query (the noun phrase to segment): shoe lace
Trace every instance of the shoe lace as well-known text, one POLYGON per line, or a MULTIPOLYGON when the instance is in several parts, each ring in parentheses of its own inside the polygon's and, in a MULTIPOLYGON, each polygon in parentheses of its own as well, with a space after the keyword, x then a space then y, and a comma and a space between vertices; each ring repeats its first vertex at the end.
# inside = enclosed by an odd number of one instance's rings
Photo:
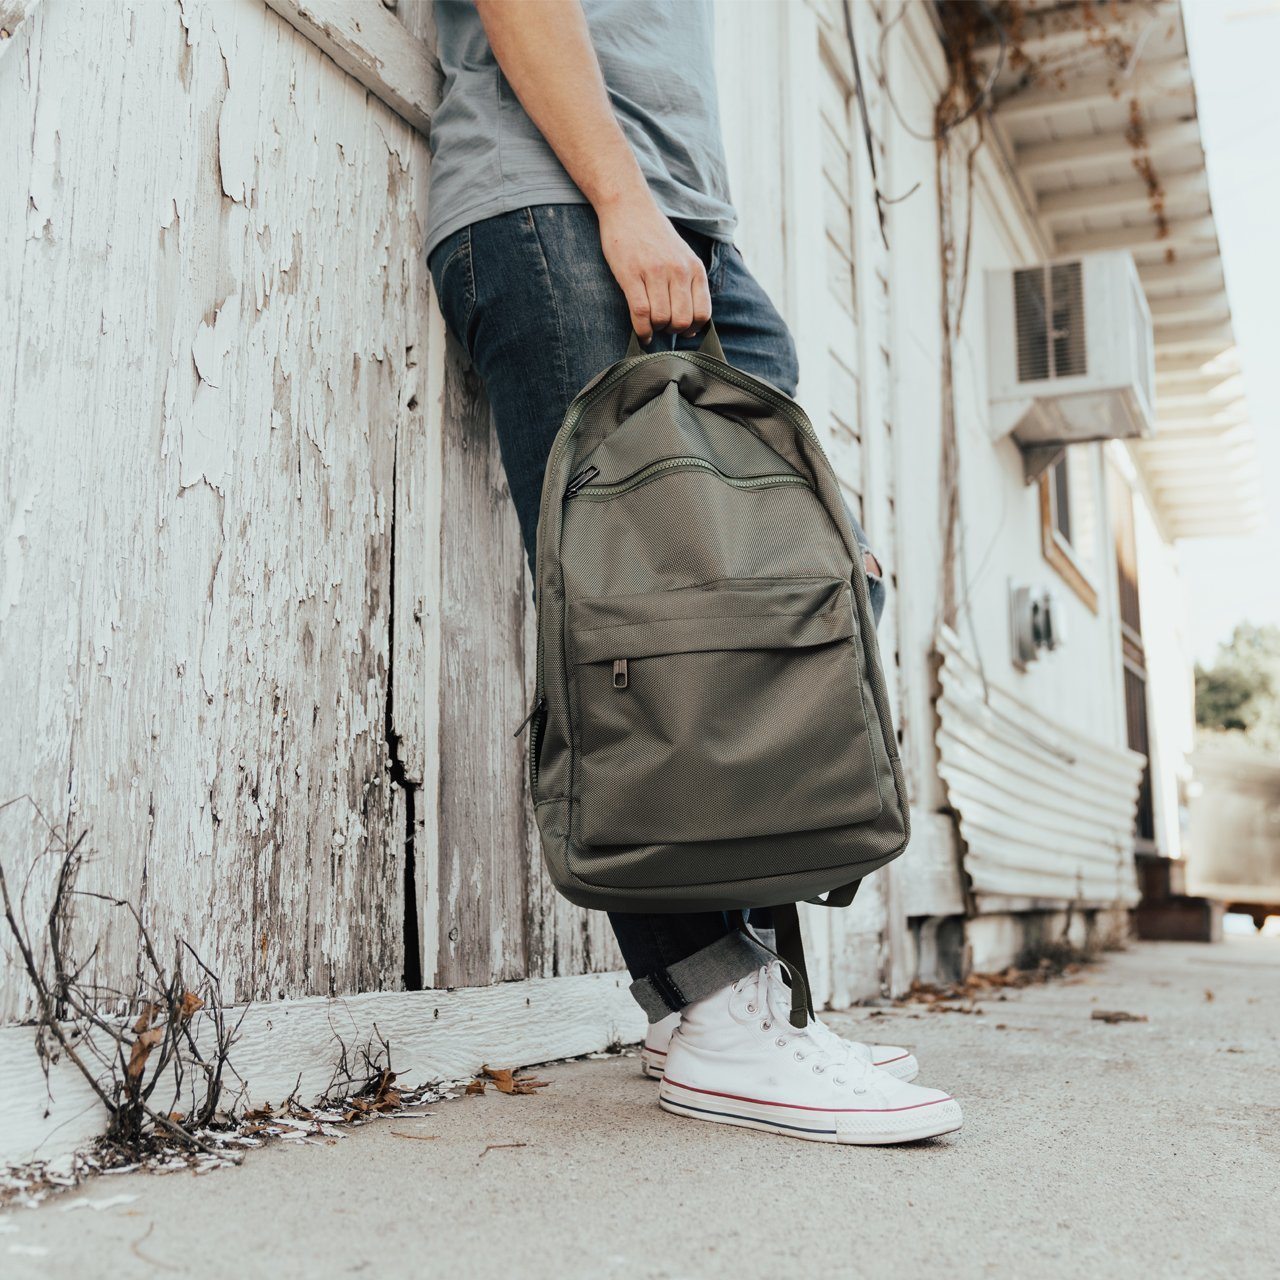
POLYGON ((834 1070, 836 1084, 852 1084, 855 1092, 863 1093, 870 1063, 857 1053, 857 1047, 812 1018, 804 1028, 796 1028, 790 1024, 791 992, 783 977, 783 966, 775 960, 734 985, 736 990, 746 993, 745 1011, 751 1015, 761 1015, 760 1030, 775 1035, 775 1044, 779 1049, 790 1048, 796 1062, 808 1062, 816 1074, 834 1070))

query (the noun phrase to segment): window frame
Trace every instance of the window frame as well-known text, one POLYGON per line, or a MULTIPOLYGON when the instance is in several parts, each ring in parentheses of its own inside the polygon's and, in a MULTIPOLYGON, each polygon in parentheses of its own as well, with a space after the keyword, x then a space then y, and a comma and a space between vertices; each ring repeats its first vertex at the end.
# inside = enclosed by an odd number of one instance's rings
POLYGON ((1066 471, 1067 459, 1065 452, 1063 456, 1044 472, 1039 479, 1039 498, 1042 551, 1043 557, 1092 613, 1099 614, 1099 593, 1092 576, 1085 568, 1070 541, 1059 529, 1058 495, 1059 475, 1063 476, 1063 485, 1067 498, 1067 528, 1073 524, 1070 507, 1070 473, 1066 471))

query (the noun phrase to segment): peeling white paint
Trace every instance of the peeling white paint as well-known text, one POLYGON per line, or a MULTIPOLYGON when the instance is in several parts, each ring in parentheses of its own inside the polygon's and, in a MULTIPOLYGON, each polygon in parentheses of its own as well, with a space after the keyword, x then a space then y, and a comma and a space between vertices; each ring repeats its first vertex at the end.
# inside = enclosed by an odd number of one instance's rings
MULTIPOLYGON (((13 712, 0 745, 0 799, 30 791, 53 816, 87 828, 95 851, 84 887, 142 899, 163 939, 180 932, 217 965, 229 998, 268 999, 398 989, 404 972, 404 851, 412 797, 422 974, 444 986, 617 966, 606 922, 558 900, 544 878, 522 792, 522 748, 508 734, 529 703, 533 646, 522 553, 483 405, 432 304, 422 246, 428 195, 426 141, 258 0, 157 0, 120 12, 89 0, 56 0, 22 24, 0 69, 0 117, 17 145, 0 190, 0 219, 31 233, 0 241, 0 293, 14 322, 16 359, 0 363, 0 705, 13 712), (389 673, 397 757, 387 743, 389 673)), ((86 905, 81 936, 101 938, 100 976, 121 980, 135 963, 128 932, 86 905)), ((0 857, 23 868, 42 840, 38 826, 12 809, 0 816, 0 857)), ((25 1009, 24 984, 0 968, 0 1021, 25 1009)), ((48 901, 50 867, 32 878, 31 913, 48 901)))
POLYGON ((233 295, 217 309, 214 325, 210 325, 207 321, 201 321, 192 345, 192 356, 201 381, 215 388, 223 386, 223 366, 238 335, 235 328, 239 298, 233 295))
POLYGON ((10 613, 18 603, 21 596, 24 576, 24 555, 28 544, 27 533, 27 517, 33 512, 40 493, 39 482, 34 482, 25 497, 19 499, 16 512, 9 521, 3 544, 3 576, 0 580, 0 627, 4 624, 10 613))
MULTIPOLYGON (((0 244, 0 286, 18 350, 0 369, 0 704, 13 712, 0 747, 0 799, 30 791, 56 819, 72 814, 96 850, 84 887, 140 898, 145 857, 147 906, 163 935, 179 930, 217 963, 230 996, 267 997, 398 987, 402 972, 404 835, 386 787, 385 721, 389 645, 390 499, 407 346, 426 349, 430 304, 414 183, 392 175, 426 169, 426 143, 257 0, 133 5, 128 16, 88 0, 57 0, 22 25, 0 69, 0 110, 16 164, 0 185, 0 216, 29 233, 0 244), (403 162, 388 166, 388 138, 403 162)), ((127 932, 86 908, 82 935, 105 933, 98 968, 120 981, 134 965, 127 932)), ((24 868, 41 841, 34 822, 10 809, 1 819, 6 869, 24 868)), ((0 1017, 22 1011, 27 995, 10 971, 0 985, 0 1017)), ((31 909, 37 916, 50 886, 44 870, 32 880, 31 909)))

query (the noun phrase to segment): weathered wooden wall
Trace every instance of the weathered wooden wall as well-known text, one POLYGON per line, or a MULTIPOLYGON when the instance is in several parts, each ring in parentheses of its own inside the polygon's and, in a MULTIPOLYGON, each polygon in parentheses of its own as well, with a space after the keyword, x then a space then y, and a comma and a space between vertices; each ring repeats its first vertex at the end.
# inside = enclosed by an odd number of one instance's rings
MULTIPOLYGON (((356 990, 396 982, 403 965, 403 800, 391 787, 387 740, 390 583, 398 433, 423 429, 424 414, 407 404, 427 337, 428 294, 414 234, 416 171, 425 160, 422 141, 258 3, 123 5, 50 0, 19 31, 0 68, 0 115, 6 122, 4 283, 7 357, 0 372, 6 548, 0 698, 7 709, 0 795, 30 792, 52 819, 91 831, 91 886, 141 902, 161 929, 180 928, 213 959, 237 996, 356 990)), ((6 865, 14 875, 41 839, 37 821, 13 809, 4 818, 6 865)), ((100 960, 104 975, 129 973, 126 940, 112 935, 100 960)), ((13 1012, 20 989, 8 982, 5 1005, 13 1012)))
MULTIPOLYGON (((257 999, 489 982, 617 968, 606 919, 570 908, 548 887, 526 802, 523 743, 510 737, 532 698, 530 583, 483 396, 433 305, 422 249, 429 155, 420 130, 432 106, 431 17, 426 0, 360 9, 341 0, 22 1, 23 21, 0 47, 1 207, 7 232, 0 256, 5 360, 0 361, 0 701, 7 717, 0 753, 0 799, 29 791, 53 820, 91 831, 91 886, 141 901, 163 935, 179 930, 217 963, 232 997, 257 999), (360 13, 382 48, 367 91, 333 57, 360 70, 360 13)), ((801 354, 801 394, 896 587, 881 631, 916 814, 912 855, 875 876, 849 912, 808 913, 816 994, 836 1004, 905 985, 915 970, 905 919, 964 910, 953 826, 937 765, 934 654, 939 573, 939 275, 933 144, 913 135, 930 120, 944 71, 925 3, 852 5, 882 188, 905 199, 888 210, 892 253, 881 242, 841 6, 831 0, 721 5, 718 58, 724 130, 745 258, 792 323, 801 354)), ((963 640, 981 643, 991 675, 1006 678, 1004 577, 1041 574, 1034 515, 1012 446, 992 447, 983 427, 981 269, 1038 255, 1033 223, 988 151, 979 158, 973 294, 959 365, 966 547, 976 556, 963 640)), ((1104 690, 1081 710, 1062 671, 1088 672, 1111 640, 1105 614, 1081 619, 1063 666, 1025 678, 1038 704, 1095 733, 1114 708, 1104 690)), ((42 842, 38 821, 15 807, 0 816, 4 865, 20 873, 42 842)), ((118 981, 131 964, 126 937, 113 935, 100 954, 101 973, 118 981)), ((0 1017, 22 1012, 24 986, 7 978, 0 1017)), ((33 907, 47 896, 50 867, 32 879, 33 907)), ((97 935, 104 916, 85 908, 84 936, 97 935)))
MULTIPOLYGON (((481 396, 440 327, 422 254, 429 157, 424 139, 258 0, 132 4, 47 0, 6 43, 0 69, 0 119, 4 120, 0 497, 4 544, 0 613, 0 799, 29 792, 53 821, 88 830, 96 852, 86 885, 142 903, 162 936, 179 930, 218 965, 230 996, 260 998, 465 983, 616 966, 604 929, 550 898, 523 808, 521 749, 509 733, 527 704, 528 583, 481 396)), ((43 839, 31 812, 12 807, 0 819, 6 869, 20 876, 43 839)), ((117 982, 132 969, 126 933, 108 930, 98 969, 117 982)), ((0 1016, 22 1012, 25 986, 8 972, 0 1016)), ((84 904, 83 936, 97 936, 111 914, 84 904)), ((430 9, 402 5, 405 24, 422 34, 430 9)), ((47 866, 30 884, 35 914, 49 891, 47 866)))

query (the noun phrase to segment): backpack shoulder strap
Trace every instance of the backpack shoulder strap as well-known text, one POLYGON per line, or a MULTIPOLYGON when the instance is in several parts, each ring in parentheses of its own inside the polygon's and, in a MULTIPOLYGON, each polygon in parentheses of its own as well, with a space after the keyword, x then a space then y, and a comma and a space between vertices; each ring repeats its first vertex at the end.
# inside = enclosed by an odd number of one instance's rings
POLYGON ((774 927, 776 947, 769 947, 749 926, 745 912, 740 910, 732 913, 738 929, 758 946, 781 962, 791 989, 790 1022, 797 1028, 803 1028, 814 1015, 801 932, 796 904, 792 903, 770 908, 774 927))
MULTIPOLYGON (((792 989, 791 1013, 790 1017, 793 1027, 802 1028, 815 1016, 797 905, 789 903, 770 908, 774 926, 776 948, 769 948, 750 927, 743 911, 735 912, 737 927, 760 947, 782 962, 792 989)), ((830 891, 825 897, 806 900, 815 904, 830 907, 841 907, 850 905, 862 882, 861 878, 830 891)))

